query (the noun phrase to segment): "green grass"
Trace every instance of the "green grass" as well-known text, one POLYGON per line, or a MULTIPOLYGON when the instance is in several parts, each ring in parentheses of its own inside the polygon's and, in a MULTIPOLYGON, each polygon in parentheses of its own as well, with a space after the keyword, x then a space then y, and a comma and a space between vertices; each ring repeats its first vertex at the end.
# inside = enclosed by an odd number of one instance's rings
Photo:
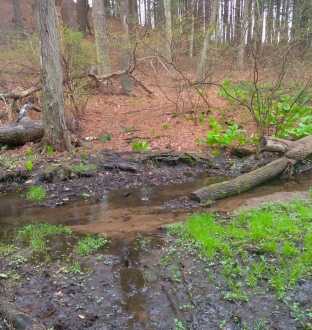
POLYGON ((27 193, 27 199, 31 200, 32 201, 40 201, 45 199, 46 197, 46 192, 44 188, 39 186, 32 186, 27 193))
POLYGON ((292 203, 264 204, 252 210, 236 214, 234 218, 227 222, 221 222, 218 217, 211 214, 195 214, 183 225, 174 226, 170 228, 171 234, 180 236, 179 242, 184 242, 184 250, 187 242, 193 245, 194 249, 203 258, 220 265, 222 275, 227 287, 224 298, 231 300, 244 300, 248 299, 247 291, 261 287, 268 284, 270 289, 274 290, 278 299, 282 299, 288 290, 293 288, 300 280, 308 277, 312 270, 312 207, 310 202, 297 200, 292 203))
POLYGON ((18 230, 15 236, 15 240, 21 242, 27 242, 31 248, 35 252, 42 252, 46 249, 46 245, 49 237, 56 235, 63 234, 70 236, 72 233, 71 229, 67 227, 62 225, 40 224, 26 224, 22 228, 18 230))
POLYGON ((95 236, 88 235, 78 241, 78 246, 77 244, 78 252, 81 255, 87 255, 94 251, 98 250, 98 249, 107 244, 108 240, 105 238, 107 237, 95 236))

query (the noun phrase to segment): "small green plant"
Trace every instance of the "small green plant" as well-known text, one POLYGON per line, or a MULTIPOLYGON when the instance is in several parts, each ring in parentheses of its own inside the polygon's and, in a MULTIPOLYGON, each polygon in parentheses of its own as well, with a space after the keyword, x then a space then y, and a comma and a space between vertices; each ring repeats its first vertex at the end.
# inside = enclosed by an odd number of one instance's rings
POLYGON ((7 147, 9 146, 5 145, 0 147, 0 151, 5 151, 9 148, 7 147))
POLYGON ((125 126, 120 128, 121 130, 126 132, 130 132, 134 131, 134 128, 131 126, 125 126))
POLYGON ((99 139, 100 142, 105 143, 111 141, 111 136, 108 132, 108 134, 100 136, 99 139))
POLYGON ((139 150, 143 152, 148 151, 146 150, 150 150, 150 146, 149 148, 148 143, 147 141, 137 142, 139 141, 132 141, 132 150, 139 150))
POLYGON ((25 163, 27 171, 32 171, 33 167, 33 165, 32 161, 28 160, 26 160, 25 163))
POLYGON ((46 197, 46 191, 43 187, 39 186, 32 186, 27 193, 27 199, 31 200, 32 201, 40 201, 45 199, 46 197))
POLYGON ((74 158, 76 155, 77 151, 75 148, 72 150, 72 154, 74 158))
POLYGON ((234 141, 236 141, 240 144, 242 144, 246 143, 245 138, 245 136, 246 130, 239 129, 238 125, 235 123, 231 125, 225 130, 223 130, 213 117, 209 117, 209 123, 212 129, 212 130, 208 131, 206 139, 204 142, 211 146, 213 145, 217 145, 219 147, 227 147, 231 145, 234 141))
POLYGON ((86 150, 83 150, 82 155, 81 156, 82 160, 86 161, 87 159, 87 154, 86 150))
POLYGON ((199 117, 199 121, 202 122, 205 120, 205 115, 204 114, 200 114, 199 117))
POLYGON ((169 125, 168 124, 164 124, 163 126, 163 130, 164 128, 165 130, 169 128, 169 125))
POLYGON ((102 237, 100 236, 96 237, 89 235, 79 240, 77 248, 78 248, 78 253, 81 255, 87 255, 94 251, 98 250, 98 249, 107 244, 108 240, 107 240, 106 236, 102 237))
POLYGON ((54 152, 54 148, 51 146, 47 146, 47 150, 46 151, 47 155, 49 155, 53 153, 54 152))
POLYGON ((26 156, 29 157, 32 155, 32 151, 29 149, 28 148, 25 152, 26 156))
POLYGON ((180 320, 176 319, 174 319, 175 326, 175 330, 185 330, 185 327, 184 327, 182 322, 180 320))

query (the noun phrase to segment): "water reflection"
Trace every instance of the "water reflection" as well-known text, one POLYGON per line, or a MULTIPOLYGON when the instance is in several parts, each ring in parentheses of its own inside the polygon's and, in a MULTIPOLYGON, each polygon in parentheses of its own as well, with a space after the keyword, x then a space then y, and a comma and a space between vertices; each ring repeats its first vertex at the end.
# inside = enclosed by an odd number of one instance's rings
MULTIPOLYGON (((132 189, 123 189, 113 190, 108 194, 101 197, 99 203, 93 203, 89 199, 79 198, 66 205, 50 208, 35 206, 24 198, 14 194, 0 194, 0 226, 16 226, 22 223, 39 223, 46 222, 54 224, 65 224, 78 231, 96 233, 105 232, 112 235, 120 234, 125 236, 129 233, 152 231, 159 226, 172 222, 181 221, 187 218, 191 212, 200 211, 198 212, 209 211, 208 209, 174 210, 159 208, 165 203, 183 196, 187 196, 193 191, 206 185, 221 181, 221 177, 204 177, 189 183, 161 186, 148 186, 132 189)), ((219 201, 211 210, 224 211, 232 211, 245 203, 248 199, 259 196, 263 196, 282 191, 308 191, 312 183, 312 177, 300 180, 284 182, 274 181, 267 185, 263 185, 243 194, 219 201)))

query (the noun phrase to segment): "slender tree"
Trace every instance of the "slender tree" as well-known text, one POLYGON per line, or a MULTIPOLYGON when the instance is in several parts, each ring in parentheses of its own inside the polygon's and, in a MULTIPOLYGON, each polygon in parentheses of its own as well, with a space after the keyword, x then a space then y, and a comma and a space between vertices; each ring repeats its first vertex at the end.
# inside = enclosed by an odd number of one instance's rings
POLYGON ((13 0, 14 19, 15 27, 19 30, 23 30, 22 14, 21 13, 20 0, 13 0))
POLYGON ((248 21, 249 1, 251 0, 244 0, 243 10, 243 14, 241 26, 240 39, 241 37, 240 43, 238 57, 238 66, 239 70, 243 70, 244 66, 245 55, 246 45, 246 38, 248 26, 248 21))
POLYGON ((97 52, 97 59, 100 66, 101 70, 100 74, 108 74, 111 70, 110 65, 109 50, 109 46, 107 37, 106 26, 105 11, 104 4, 103 0, 93 0, 93 8, 92 12, 93 14, 94 28, 95 40, 97 52))
MULTIPOLYGON (((87 20, 87 0, 77 0, 76 9, 77 7, 77 16, 78 30, 83 33, 84 36, 86 36, 87 20)), ((64 0, 67 1, 69 0, 64 0)))
POLYGON ((171 6, 171 0, 164 0, 165 4, 165 11, 166 31, 166 37, 164 54, 167 59, 167 60, 171 61, 172 53, 171 55, 172 37, 173 39, 172 32, 172 25, 171 6))
POLYGON ((70 29, 73 30, 77 29, 77 14, 74 9, 75 9, 75 4, 73 0, 60 0, 59 3, 59 4, 61 8, 61 13, 63 24, 70 29))
MULTIPOLYGON (((121 28, 122 39, 121 48, 121 69, 126 71, 129 67, 129 56, 128 52, 129 44, 129 27, 128 23, 129 11, 129 0, 120 0, 120 6, 121 28)), ((122 83, 122 91, 125 93, 130 93, 132 90, 131 79, 128 74, 124 74, 121 79, 122 83)))
POLYGON ((41 73, 43 98, 43 109, 42 113, 44 130, 43 145, 43 152, 47 146, 51 146, 56 150, 62 150, 65 148, 71 151, 71 141, 69 132, 66 126, 64 110, 63 89, 63 80, 60 57, 59 43, 56 22, 55 6, 53 1, 40 0, 36 0, 36 11, 40 50, 41 73))

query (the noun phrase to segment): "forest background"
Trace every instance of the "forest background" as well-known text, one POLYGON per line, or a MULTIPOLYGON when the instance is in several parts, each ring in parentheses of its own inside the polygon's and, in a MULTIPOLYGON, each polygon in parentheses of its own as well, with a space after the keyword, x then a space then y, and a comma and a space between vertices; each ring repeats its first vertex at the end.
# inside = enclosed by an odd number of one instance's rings
MULTIPOLYGON (((58 26, 65 106, 66 114, 78 119, 84 135, 94 136, 100 141, 107 142, 108 147, 119 149, 143 148, 148 145, 154 149, 174 148, 183 149, 194 149, 201 145, 220 147, 228 146, 233 143, 253 143, 258 135, 268 134, 283 137, 299 138, 311 133, 311 32, 312 5, 310 1, 284 0, 236 0, 176 1, 170 0, 148 1, 112 1, 94 0, 90 6, 85 0, 71 1, 55 1, 58 26)), ((2 51, 1 64, 2 110, 0 116, 2 123, 14 122, 22 102, 29 100, 42 109, 40 91, 40 57, 34 1, 6 0, 1 5, 1 47, 2 51)), ((40 117, 41 113, 31 112, 30 117, 35 118, 40 117)))

